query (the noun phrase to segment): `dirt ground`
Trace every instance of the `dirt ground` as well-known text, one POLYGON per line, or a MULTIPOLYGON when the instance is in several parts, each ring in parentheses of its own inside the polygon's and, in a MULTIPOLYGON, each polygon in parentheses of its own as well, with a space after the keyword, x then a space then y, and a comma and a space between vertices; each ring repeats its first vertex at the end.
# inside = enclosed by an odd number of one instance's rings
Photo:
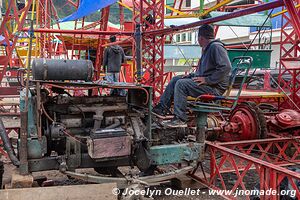
MULTIPOLYGON (((172 188, 172 190, 178 190, 179 188, 173 186, 169 183, 167 183, 160 186, 152 187, 151 186, 151 190, 155 190, 155 189, 163 191, 161 195, 155 195, 153 196, 155 200, 214 200, 214 199, 218 200, 222 200, 223 198, 219 196, 210 196, 208 193, 208 189, 200 185, 199 187, 200 189, 199 195, 182 195, 178 196, 174 195, 168 195, 164 194, 164 191, 168 188, 172 188)), ((44 172, 39 172, 33 173, 34 178, 35 177, 40 176, 46 176, 48 180, 52 180, 53 182, 53 186, 75 185, 82 184, 89 184, 85 182, 80 180, 72 179, 67 179, 69 178, 58 171, 46 171, 44 172)), ((5 166, 5 172, 3 178, 3 184, 9 184, 11 180, 11 175, 15 172, 16 168, 6 159, 5 160, 2 156, 2 159, 5 163, 4 168, 5 166)), ((84 172, 95 175, 98 174, 92 169, 84 169, 86 170, 81 170, 79 171, 84 172)), ((38 188, 38 186, 35 182, 34 186, 38 188)), ((198 189, 194 187, 193 187, 192 189, 198 189)))

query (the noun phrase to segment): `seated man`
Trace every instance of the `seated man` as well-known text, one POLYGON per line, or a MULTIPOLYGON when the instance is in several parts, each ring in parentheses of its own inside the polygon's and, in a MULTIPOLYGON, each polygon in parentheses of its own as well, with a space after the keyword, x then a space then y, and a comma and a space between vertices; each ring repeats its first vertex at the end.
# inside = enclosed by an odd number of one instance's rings
POLYGON ((153 108, 153 112, 159 115, 165 115, 171 106, 172 99, 174 99, 174 118, 169 122, 165 123, 166 126, 171 127, 186 127, 187 115, 186 116, 187 96, 197 97, 202 94, 221 95, 225 92, 229 84, 229 78, 231 70, 231 64, 226 49, 221 41, 214 38, 214 28, 210 25, 203 25, 199 28, 198 39, 199 44, 202 48, 202 55, 195 73, 184 76, 177 76, 173 78, 167 86, 163 94, 160 99, 160 102, 153 108))

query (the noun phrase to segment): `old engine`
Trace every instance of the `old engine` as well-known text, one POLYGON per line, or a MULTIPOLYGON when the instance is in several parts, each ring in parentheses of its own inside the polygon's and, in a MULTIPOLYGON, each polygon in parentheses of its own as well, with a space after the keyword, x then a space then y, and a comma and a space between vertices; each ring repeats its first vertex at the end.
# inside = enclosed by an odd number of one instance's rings
POLYGON ((146 171, 154 166, 178 163, 185 163, 189 164, 197 162, 205 144, 185 141, 184 130, 179 135, 175 129, 174 132, 175 140, 166 141, 159 133, 161 130, 153 127, 151 119, 151 101, 152 91, 151 87, 132 84, 122 84, 102 82, 95 83, 90 81, 93 70, 89 61, 69 61, 36 59, 33 63, 33 79, 29 88, 28 97, 26 91, 22 91, 20 96, 21 112, 25 112, 27 103, 27 119, 23 116, 21 132, 25 130, 26 134, 25 146, 21 136, 19 142, 19 157, 21 161, 20 170, 32 172, 46 170, 58 169, 62 171, 73 171, 78 168, 92 168, 101 173, 113 173, 119 166, 136 166, 142 171, 146 171), (127 91, 127 96, 98 95, 109 89, 122 89, 127 91), (73 79, 77 80, 72 82, 66 81, 73 79), (26 157, 24 160, 24 152, 27 152, 26 157), (97 95, 93 95, 96 90, 97 95), (173 143, 180 140, 181 142, 173 143))

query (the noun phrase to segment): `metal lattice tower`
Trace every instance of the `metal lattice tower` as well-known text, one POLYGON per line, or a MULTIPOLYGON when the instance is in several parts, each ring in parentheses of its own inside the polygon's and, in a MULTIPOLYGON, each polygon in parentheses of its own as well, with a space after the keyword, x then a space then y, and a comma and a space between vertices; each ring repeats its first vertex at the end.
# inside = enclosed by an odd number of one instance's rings
POLYGON ((300 36, 300 9, 295 9, 294 3, 300 4, 300 0, 291 1, 289 0, 284 0, 288 12, 283 14, 282 17, 281 40, 280 49, 280 63, 281 65, 279 73, 279 83, 287 94, 291 97, 285 102, 281 105, 281 108, 295 108, 296 106, 300 107, 300 58, 299 60, 300 52, 300 46, 299 42, 300 36))
MULTIPOLYGON (((164 68, 163 70, 164 62, 164 35, 151 35, 143 34, 141 51, 142 55, 142 59, 143 77, 142 82, 153 87, 154 100, 156 103, 158 99, 163 92, 164 86, 164 68)), ((148 30, 158 30, 164 28, 164 1, 150 0, 141 0, 139 1, 134 1, 134 15, 133 17, 135 24, 142 24, 142 29, 141 27, 142 34, 148 30)), ((135 58, 136 49, 134 49, 134 56, 135 58)))

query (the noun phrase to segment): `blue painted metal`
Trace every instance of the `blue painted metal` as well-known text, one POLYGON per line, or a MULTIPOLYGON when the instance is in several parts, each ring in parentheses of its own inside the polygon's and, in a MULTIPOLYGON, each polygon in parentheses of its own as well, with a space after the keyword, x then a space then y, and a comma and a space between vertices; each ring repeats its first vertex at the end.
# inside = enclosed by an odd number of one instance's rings
POLYGON ((203 144, 197 143, 192 143, 188 144, 182 144, 166 145, 156 146, 150 147, 150 151, 151 157, 153 161, 153 164, 158 165, 172 164, 179 163, 186 161, 190 162, 191 161, 198 160, 200 155, 201 150, 203 149, 204 143, 203 144))

